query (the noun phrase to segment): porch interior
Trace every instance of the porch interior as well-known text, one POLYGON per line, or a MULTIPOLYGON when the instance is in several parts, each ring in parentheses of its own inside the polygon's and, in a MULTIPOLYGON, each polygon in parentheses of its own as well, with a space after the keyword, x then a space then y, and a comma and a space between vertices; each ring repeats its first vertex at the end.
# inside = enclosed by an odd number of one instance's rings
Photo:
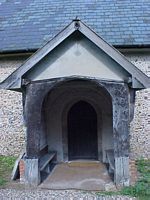
POLYGON ((41 125, 43 130, 40 136, 40 146, 41 152, 46 147, 48 148, 48 152, 57 152, 57 157, 56 159, 58 163, 77 159, 94 160, 105 162, 107 161, 106 150, 113 150, 114 146, 113 142, 113 128, 112 105, 112 101, 110 96, 105 89, 87 81, 73 81, 58 86, 49 92, 44 101, 43 104, 41 116, 41 125))
POLYGON ((113 185, 114 159, 113 151, 112 116, 112 107, 111 98, 103 88, 97 89, 96 85, 86 82, 78 81, 80 82, 67 83, 56 88, 49 93, 44 100, 42 112, 43 126, 43 135, 41 135, 41 151, 40 168, 42 181, 44 181, 39 187, 53 189, 68 189, 101 190, 105 190, 105 185, 109 184, 113 185), (45 174, 47 175, 46 181, 45 179, 45 174))

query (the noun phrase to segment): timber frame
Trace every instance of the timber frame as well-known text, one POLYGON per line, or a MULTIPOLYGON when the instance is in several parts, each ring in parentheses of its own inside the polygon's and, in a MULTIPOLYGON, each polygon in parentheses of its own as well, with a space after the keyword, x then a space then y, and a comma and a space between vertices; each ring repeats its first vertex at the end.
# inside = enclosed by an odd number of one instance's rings
MULTIPOLYGON (((128 96, 129 90, 127 84, 121 83, 115 83, 103 81, 95 79, 83 78, 59 78, 57 79, 42 81, 37 81, 29 83, 25 86, 26 88, 26 98, 24 110, 25 114, 26 128, 27 126, 26 160, 31 160, 37 162, 40 158, 40 136, 44 130, 43 129, 41 118, 41 114, 42 106, 44 99, 48 92, 49 92, 58 85, 67 82, 76 81, 78 80, 94 82, 98 86, 96 87, 102 88, 107 91, 110 95, 112 99, 113 113, 113 129, 114 147, 115 169, 114 176, 114 180, 117 185, 129 185, 129 117, 130 113, 129 102, 129 94, 128 96)), ((30 173, 33 174, 32 181, 30 181, 36 185, 40 183, 40 175, 37 176, 37 173, 30 173)), ((39 168, 37 164, 36 166, 37 171, 39 175, 39 168)), ((30 182, 28 179, 31 179, 31 175, 29 178, 27 175, 26 179, 30 182)), ((30 165, 28 161, 26 162, 30 165)))
POLYGON ((114 170, 114 181, 117 186, 128 186, 130 181, 129 178, 129 123, 132 121, 134 113, 134 103, 136 90, 138 90, 150 87, 150 78, 147 76, 135 66, 131 63, 119 52, 100 37, 82 22, 79 20, 73 20, 69 25, 45 45, 35 53, 22 65, 0 84, 0 89, 7 89, 22 92, 23 96, 23 108, 26 130, 26 146, 25 169, 25 179, 28 184, 35 185, 37 186, 41 181, 40 164, 40 160, 43 155, 48 152, 47 147, 40 149, 40 136, 45 133, 45 129, 41 112, 44 100, 47 94, 59 85, 76 81, 89 82, 95 84, 98 90, 104 90, 111 98, 112 107, 113 137, 113 150, 115 163, 114 170), (120 81, 104 80, 93 77, 81 76, 71 76, 34 81, 30 80, 24 78, 26 73, 30 70, 49 53, 56 47, 76 31, 81 33, 117 63, 131 76, 126 79, 128 80, 120 81))

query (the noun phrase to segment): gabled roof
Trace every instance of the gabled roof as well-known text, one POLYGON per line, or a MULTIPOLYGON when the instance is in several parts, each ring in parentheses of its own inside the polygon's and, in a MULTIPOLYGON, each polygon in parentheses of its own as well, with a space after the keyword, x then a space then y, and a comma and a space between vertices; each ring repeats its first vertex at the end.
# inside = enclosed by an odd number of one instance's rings
POLYGON ((112 45, 150 45, 150 26, 149 19, 150 1, 148 0, 85 0, 73 0, 69 1, 55 0, 56 1, 48 0, 15 0, 11 1, 5 0, 0 0, 0 52, 13 51, 22 50, 22 51, 38 49, 65 27, 69 22, 77 16, 87 24, 93 30, 101 36, 112 45))
POLYGON ((148 77, 134 65, 130 62, 118 51, 113 47, 110 45, 100 37, 82 22, 79 20, 75 20, 71 23, 51 40, 34 54, 20 67, 1 83, 0 88, 9 89, 17 89, 21 88, 21 80, 23 75, 27 72, 49 53, 63 41, 72 34, 77 31, 81 33, 85 36, 91 41, 98 47, 102 50, 125 70, 132 76, 132 86, 135 88, 145 88, 150 87, 150 81, 149 77, 148 77), (135 83, 139 83, 134 86, 134 82, 135 83))

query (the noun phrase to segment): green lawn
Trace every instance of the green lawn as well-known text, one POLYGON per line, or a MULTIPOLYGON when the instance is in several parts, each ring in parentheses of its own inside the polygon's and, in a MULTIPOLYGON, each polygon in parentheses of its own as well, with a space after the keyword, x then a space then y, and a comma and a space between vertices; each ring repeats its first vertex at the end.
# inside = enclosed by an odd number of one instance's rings
POLYGON ((11 175, 12 170, 16 159, 16 157, 8 156, 0 156, 0 187, 6 186, 9 181, 10 181, 11 175))
POLYGON ((122 189, 121 194, 129 195, 133 196, 138 197, 139 200, 150 200, 150 160, 138 160, 137 163, 138 173, 139 171, 140 176, 137 183, 136 182, 135 186, 130 187, 126 187, 122 189))

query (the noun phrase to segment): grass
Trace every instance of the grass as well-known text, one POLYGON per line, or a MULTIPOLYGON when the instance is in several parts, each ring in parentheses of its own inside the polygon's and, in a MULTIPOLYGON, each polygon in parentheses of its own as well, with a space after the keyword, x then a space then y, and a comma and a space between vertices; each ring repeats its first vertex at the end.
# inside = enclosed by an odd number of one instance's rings
POLYGON ((0 187, 6 186, 7 184, 10 180, 11 174, 16 158, 17 157, 7 156, 0 156, 0 187))
POLYGON ((100 195, 126 195, 130 196, 137 197, 137 199, 142 200, 150 200, 150 160, 146 160, 142 159, 137 161, 137 167, 139 174, 139 178, 135 186, 125 187, 120 190, 121 191, 113 192, 107 192, 97 193, 100 195))
POLYGON ((144 160, 142 159, 137 161, 137 165, 138 171, 140 175, 139 179, 135 185, 135 186, 126 187, 121 190, 120 193, 124 195, 128 195, 136 197, 140 200, 150 200, 150 160, 144 160))

